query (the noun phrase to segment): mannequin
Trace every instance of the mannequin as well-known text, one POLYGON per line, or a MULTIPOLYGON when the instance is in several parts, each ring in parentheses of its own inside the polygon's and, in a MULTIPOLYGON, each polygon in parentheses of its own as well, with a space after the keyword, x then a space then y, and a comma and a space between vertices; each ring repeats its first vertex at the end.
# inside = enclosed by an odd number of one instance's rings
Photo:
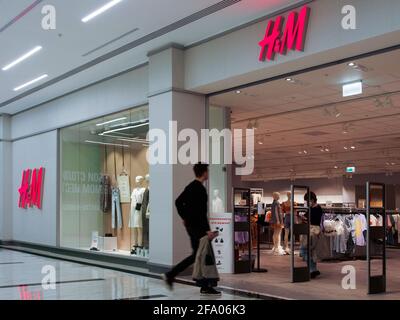
POLYGON ((212 207, 213 213, 222 213, 224 212, 223 203, 222 199, 220 198, 220 194, 218 189, 215 189, 214 192, 214 198, 212 201, 212 207))
POLYGON ((284 216, 284 250, 286 254, 290 254, 289 239, 290 230, 291 218, 291 192, 287 192, 287 199, 286 201, 282 203, 282 212, 284 216))
POLYGON ((281 246, 281 233, 284 226, 283 219, 282 211, 280 203, 279 204, 280 195, 278 192, 274 192, 273 195, 273 202, 271 208, 271 212, 272 214, 270 223, 273 230, 273 246, 272 253, 276 255, 284 255, 285 253, 281 246))
POLYGON ((149 248, 149 224, 150 212, 149 199, 149 195, 150 189, 149 191, 150 180, 150 176, 148 173, 145 177, 145 189, 143 197, 142 208, 141 207, 143 226, 143 243, 145 248, 149 248))
POLYGON ((143 247, 143 224, 142 213, 141 208, 142 210, 142 205, 145 188, 143 187, 144 179, 142 176, 137 176, 135 179, 136 186, 133 190, 131 196, 131 210, 129 226, 133 232, 132 241, 133 243, 131 253, 133 255, 137 254, 137 249, 143 247))

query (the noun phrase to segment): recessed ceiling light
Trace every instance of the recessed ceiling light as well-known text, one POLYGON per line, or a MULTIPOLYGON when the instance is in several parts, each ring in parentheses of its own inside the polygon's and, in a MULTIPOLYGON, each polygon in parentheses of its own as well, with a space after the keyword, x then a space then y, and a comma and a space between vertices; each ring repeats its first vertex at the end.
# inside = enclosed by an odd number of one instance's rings
POLYGON ((95 144, 102 145, 116 146, 120 147, 129 148, 129 145, 120 144, 108 143, 95 141, 87 140, 86 139, 85 143, 95 144))
POLYGON ((345 146, 344 149, 347 150, 348 150, 348 147, 345 146))
POLYGON ((113 0, 86 16, 82 19, 82 22, 86 23, 94 18, 99 15, 103 13, 116 5, 122 1, 123 0, 113 0))
POLYGON ((334 169, 338 169, 338 166, 336 165, 335 164, 334 169))
POLYGON ((348 62, 348 66, 353 67, 357 66, 356 65, 354 62, 350 62, 349 64, 348 62))
POLYGON ((329 148, 325 148, 325 150, 326 152, 330 152, 330 149, 329 148))
POLYGON ((129 130, 127 129, 132 129, 145 126, 148 126, 149 124, 147 121, 146 123, 142 123, 137 125, 130 126, 116 129, 110 130, 103 132, 103 135, 106 134, 122 131, 129 130))
POLYGON ((355 146, 351 146, 352 151, 353 150, 357 148, 355 146))
POLYGON ((259 145, 263 145, 263 142, 261 141, 258 142, 259 145))
POLYGON ((10 63, 1 69, 4 71, 6 71, 10 69, 16 65, 27 59, 33 55, 34 54, 41 50, 42 48, 41 46, 37 46, 25 54, 18 58, 14 61, 10 63))
POLYGON ((237 89, 236 94, 241 94, 241 92, 242 91, 238 90, 237 89))
POLYGON ((292 82, 294 80, 291 78, 286 78, 285 80, 288 82, 292 82))
POLYGON ((43 79, 49 77, 47 76, 49 75, 45 74, 41 76, 28 82, 17 87, 12 90, 17 91, 18 91, 37 82, 43 79))
POLYGON ((363 92, 363 90, 362 81, 359 81, 347 84, 346 84, 342 86, 343 91, 342 95, 344 96, 342 97, 347 97, 362 94, 363 92))
POLYGON ((128 117, 123 117, 121 118, 120 118, 108 121, 101 123, 96 124, 96 126, 101 126, 116 122, 126 120, 127 118, 128 117))

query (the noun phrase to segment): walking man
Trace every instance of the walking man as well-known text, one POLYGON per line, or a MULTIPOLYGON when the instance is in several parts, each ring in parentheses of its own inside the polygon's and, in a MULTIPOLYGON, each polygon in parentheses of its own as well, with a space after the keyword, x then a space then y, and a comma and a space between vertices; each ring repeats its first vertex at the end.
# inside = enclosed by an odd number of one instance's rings
MULTIPOLYGON (((210 228, 208 218, 208 197, 206 189, 203 184, 208 178, 208 164, 197 163, 199 164, 194 165, 195 180, 188 185, 176 200, 175 204, 179 215, 182 219, 187 232, 190 238, 191 246, 193 250, 192 254, 183 260, 163 276, 164 280, 171 290, 172 289, 174 280, 177 275, 185 270, 195 262, 196 254, 199 247, 199 243, 201 238, 207 235, 211 242, 217 235, 216 233, 211 231, 210 228)), ((206 295, 220 295, 220 293, 210 286, 206 284, 204 284, 201 289, 201 294, 206 295)))

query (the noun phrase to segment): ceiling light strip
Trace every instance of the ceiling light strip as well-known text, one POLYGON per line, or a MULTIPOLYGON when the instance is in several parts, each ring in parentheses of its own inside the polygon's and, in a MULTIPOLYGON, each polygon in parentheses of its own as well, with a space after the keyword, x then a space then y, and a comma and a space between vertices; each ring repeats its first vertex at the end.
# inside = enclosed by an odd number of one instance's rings
POLYGON ((120 147, 129 148, 129 145, 120 144, 108 143, 100 142, 96 141, 86 140, 85 143, 95 144, 102 145, 116 146, 120 147))
POLYGON ((42 49, 42 47, 41 46, 37 46, 31 50, 15 60, 4 67, 1 69, 4 71, 6 71, 10 69, 16 65, 27 59, 42 49))
POLYGON ((2 102, 0 102, 0 108, 22 99, 27 96, 45 88, 55 84, 90 68, 139 46, 161 37, 167 34, 213 14, 242 1, 243 0, 225 0, 213 5, 212 5, 176 22, 155 31, 129 43, 119 48, 107 53, 84 64, 50 80, 43 84, 25 92, 17 96, 2 102))
POLYGON ((120 117, 122 118, 115 119, 108 121, 96 124, 96 126, 101 126, 109 124, 120 121, 126 120, 128 118, 126 117, 120 117))
POLYGON ((120 128, 106 131, 102 133, 104 135, 110 133, 112 133, 126 130, 131 129, 137 128, 145 126, 147 126, 150 124, 148 123, 143 123, 141 124, 120 128))
POLYGON ((18 91, 37 82, 48 77, 48 76, 49 75, 45 74, 28 82, 17 87, 12 90, 17 91, 18 91))
POLYGON ((107 11, 113 7, 123 1, 121 0, 112 0, 103 6, 99 8, 93 12, 86 16, 82 19, 82 22, 86 23, 98 16, 107 11))

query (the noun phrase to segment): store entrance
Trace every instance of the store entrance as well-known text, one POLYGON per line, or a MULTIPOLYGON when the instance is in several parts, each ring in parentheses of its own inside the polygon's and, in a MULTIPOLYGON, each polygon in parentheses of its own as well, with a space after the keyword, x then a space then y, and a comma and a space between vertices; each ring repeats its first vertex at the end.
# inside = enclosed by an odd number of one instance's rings
MULTIPOLYGON (((257 266, 257 243, 260 243, 260 268, 269 269, 267 273, 246 275, 223 275, 223 279, 232 286, 241 282, 260 292, 271 291, 281 297, 283 292, 294 297, 319 294, 320 298, 335 299, 340 294, 342 298, 364 298, 368 290, 367 235, 369 227, 385 227, 381 241, 386 245, 387 291, 392 298, 400 294, 400 280, 396 279, 400 261, 400 131, 398 127, 400 114, 400 50, 384 53, 338 64, 289 77, 237 89, 210 97, 210 107, 215 108, 230 108, 231 129, 255 129, 254 172, 247 176, 237 176, 232 172, 232 188, 249 188, 251 209, 250 230, 254 230, 250 238, 253 264, 257 266), (311 251, 311 260, 315 260, 310 269, 311 284, 306 293, 293 283, 291 266, 292 250, 299 261, 303 258, 302 245, 305 241, 299 230, 293 230, 292 223, 297 223, 299 219, 309 219, 311 231, 320 234, 317 249, 311 251), (367 218, 367 182, 382 183, 385 187, 384 200, 379 190, 371 189, 371 207, 385 207, 386 215, 374 212, 367 218), (311 194, 312 213, 308 213, 300 207, 305 206, 311 194), (310 193, 297 188, 294 195, 291 185, 308 186, 310 193), (255 234, 257 221, 260 228, 260 238, 255 234), (291 216, 292 207, 297 208, 295 217, 291 216)), ((379 273, 382 265, 373 261, 371 272, 379 273)), ((233 243, 242 249, 243 244, 233 243)), ((381 256, 377 250, 374 256, 381 256)))

